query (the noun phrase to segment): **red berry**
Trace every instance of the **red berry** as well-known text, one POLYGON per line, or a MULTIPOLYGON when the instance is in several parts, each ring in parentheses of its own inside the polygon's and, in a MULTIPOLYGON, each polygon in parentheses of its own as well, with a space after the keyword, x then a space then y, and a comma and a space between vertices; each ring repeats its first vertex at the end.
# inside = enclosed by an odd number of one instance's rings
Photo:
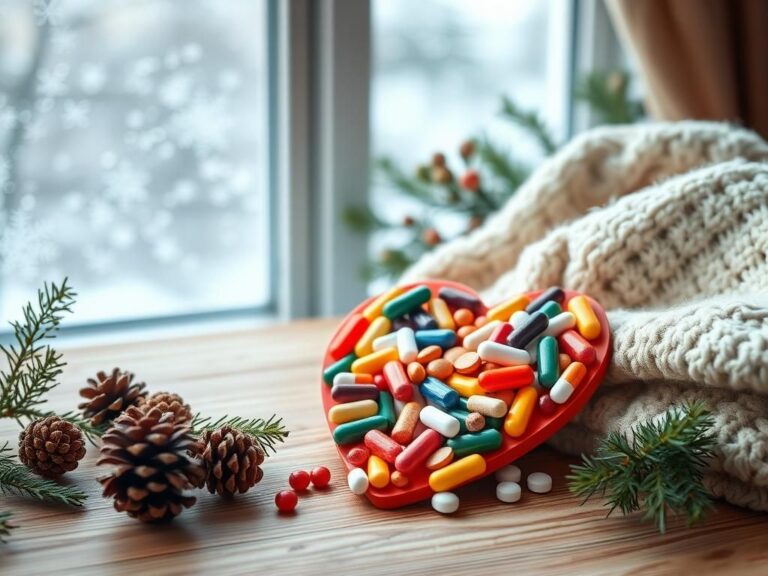
POLYGON ((291 473, 289 477, 289 483, 292 488, 297 491, 301 491, 306 490, 310 483, 310 474, 303 470, 299 470, 291 473))
POLYGON ((550 398, 549 394, 543 394, 539 399, 539 407, 542 413, 546 415, 551 415, 555 413, 557 409, 557 404, 550 398))
POLYGON ((311 480, 313 485, 318 488, 322 488, 326 487, 329 483, 331 478, 331 474, 328 468, 322 466, 316 468, 312 470, 311 475, 311 480))
POLYGON ((479 174, 475 169, 470 169, 462 175, 460 181, 460 185, 467 190, 472 191, 477 191, 480 186, 480 179, 479 174))
POLYGON ((275 503, 278 509, 282 512, 291 512, 296 508, 298 501, 298 495, 292 490, 285 490, 277 493, 275 497, 275 503))

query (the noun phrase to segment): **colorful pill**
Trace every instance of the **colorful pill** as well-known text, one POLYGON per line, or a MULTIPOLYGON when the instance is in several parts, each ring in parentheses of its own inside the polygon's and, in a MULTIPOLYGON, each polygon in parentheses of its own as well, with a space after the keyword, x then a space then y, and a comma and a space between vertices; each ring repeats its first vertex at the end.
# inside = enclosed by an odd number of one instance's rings
POLYGON ((527 351, 494 342, 486 341, 481 343, 478 349, 478 353, 483 360, 504 366, 526 365, 530 364, 530 356, 527 351))
POLYGON ((328 347, 329 354, 335 359, 339 359, 353 352, 357 343, 365 333, 370 323, 368 319, 361 314, 354 314, 348 320, 338 331, 328 347))
POLYGON ((489 339, 494 332, 495 329, 502 324, 500 320, 495 320, 489 322, 465 336, 462 343, 464 348, 468 351, 476 351, 481 343, 489 339))
POLYGON ((468 432, 478 432, 484 428, 486 424, 486 417, 478 412, 472 412, 465 418, 465 426, 468 432))
POLYGON ((444 446, 437 450, 426 460, 425 465, 428 470, 436 470, 445 467, 453 461, 454 457, 454 453, 452 448, 444 446))
POLYGON ((558 315, 562 312, 562 308, 559 303, 553 300, 550 300, 543 305, 540 309, 541 312, 545 314, 549 319, 553 318, 558 315))
POLYGON ((448 440, 446 445, 452 448, 456 458, 461 458, 470 454, 479 454, 494 451, 501 447, 502 441, 502 435, 498 430, 492 429, 488 429, 479 432, 463 434, 455 437, 448 440))
POLYGON ((440 347, 443 351, 455 345, 457 336, 455 332, 451 330, 437 329, 435 330, 420 330, 415 333, 415 336, 417 344, 420 349, 435 345, 440 347))
POLYGON ((532 301, 528 305, 525 309, 530 315, 537 311, 546 303, 550 301, 554 301, 560 303, 562 303, 565 297, 565 294, 562 288, 558 287, 550 287, 542 292, 541 294, 532 301))
POLYGON ((402 473, 407 475, 425 462, 432 453, 442 446, 443 438, 440 433, 435 430, 428 428, 412 441, 395 460, 395 468, 402 473))
MULTIPOLYGON (((456 391, 459 395, 467 398, 474 395, 479 395, 484 393, 484 389, 480 386, 478 378, 463 375, 455 373, 446 381, 447 385, 456 391)), ((483 372, 480 376, 482 379, 483 372)))
POLYGON ((372 400, 361 400, 333 406, 328 412, 329 421, 335 424, 341 424, 375 415, 378 413, 379 408, 376 402, 372 400))
POLYGON ((373 343, 378 337, 383 336, 389 333, 391 329, 391 321, 385 317, 379 316, 372 321, 360 339, 355 346, 354 350, 356 355, 360 357, 367 355, 373 352, 373 343))
POLYGON ((436 320, 429 314, 420 308, 416 308, 410 312, 393 320, 392 325, 395 331, 403 327, 408 327, 414 330, 437 329, 438 327, 436 320))
POLYGON ((485 416, 485 428, 492 428, 498 430, 500 430, 504 424, 505 418, 494 418, 485 416))
POLYGON ((369 484, 368 476, 363 468, 356 467, 349 472, 347 478, 348 485, 353 494, 358 495, 363 495, 368 490, 369 484))
POLYGON ((463 484, 483 475, 486 469, 486 463, 484 458, 478 454, 472 454, 456 461, 441 469, 432 472, 429 477, 429 484, 433 491, 438 492, 444 492, 463 484))
POLYGON ((403 488, 408 485, 409 481, 408 477, 396 470, 391 472, 390 479, 390 483, 395 486, 399 488, 403 488))
POLYGON ((413 439, 414 433, 416 426, 419 421, 419 416, 422 406, 416 402, 409 402, 403 407, 391 432, 391 438, 396 442, 402 445, 408 445, 413 439))
POLYGON ((539 335, 547 328, 550 319, 543 313, 538 311, 531 314, 527 321, 513 331, 507 341, 508 345, 513 348, 524 349, 539 335))
POLYGON ((351 368, 351 372, 356 373, 360 373, 375 374, 381 371, 388 362, 398 360, 398 353, 396 348, 385 348, 360 358, 359 358, 352 363, 351 368))
POLYGON ((541 413, 548 416, 554 414, 557 410, 558 404, 554 403, 548 394, 543 394, 539 399, 539 409, 541 413))
POLYGON ((460 425, 459 420, 433 406, 425 406, 420 412, 420 421, 426 426, 448 438, 455 436, 460 433, 460 425))
POLYGON ((350 372, 340 372, 333 377, 333 385, 346 384, 374 384, 374 377, 369 374, 357 374, 350 372))
POLYGON ((572 358, 572 360, 581 362, 586 365, 592 364, 596 358, 596 352, 594 347, 588 342, 577 332, 573 330, 567 330, 558 337, 559 347, 572 358))
POLYGON ((501 344, 506 344, 508 338, 513 330, 513 326, 508 322, 500 322, 495 327, 488 340, 494 342, 501 344))
POLYGON ((379 390, 374 384, 337 384, 332 387, 331 392, 331 397, 338 403, 346 403, 364 400, 378 400, 379 394, 379 390))
POLYGON ((551 388, 555 383, 559 377, 560 373, 559 362, 559 353, 557 341, 553 336, 547 336, 538 341, 538 357, 537 361, 538 377, 539 384, 546 388, 551 388))
POLYGON ((483 372, 479 375, 478 382, 482 390, 492 392, 503 390, 516 389, 531 385, 533 383, 534 375, 533 369, 528 365, 520 365, 488 370, 483 372))
POLYGON ((371 454, 375 455, 389 463, 394 463, 395 459, 403 450, 403 446, 398 443, 385 433, 379 430, 369 430, 364 437, 364 444, 370 450, 371 454))
POLYGON ((371 321, 380 316, 381 316, 384 305, 396 297, 405 292, 406 288, 401 286, 395 286, 376 298, 363 310, 362 314, 371 321))
POLYGON ((570 299, 568 303, 568 310, 575 316, 577 329, 582 336, 589 341, 595 339, 600 336, 601 326, 587 297, 581 295, 570 299))
POLYGON ((509 410, 504 423, 504 429, 507 434, 514 438, 519 437, 524 434, 534 410, 538 397, 538 393, 534 387, 530 386, 522 389, 518 392, 509 410))
POLYGON ((397 332, 391 332, 391 333, 375 338, 372 344, 373 353, 387 348, 397 348, 397 332))
POLYGON ((473 312, 466 308, 462 308, 455 311, 453 316, 455 324, 460 327, 467 326, 473 324, 475 318, 473 312))
POLYGON ((434 510, 442 514, 452 514, 456 512, 460 505, 460 501, 457 495, 451 492, 440 492, 433 495, 431 499, 431 504, 434 510))
POLYGON ((407 291, 397 296, 385 304, 382 309, 382 314, 390 319, 394 319, 407 313, 417 308, 431 299, 431 291, 428 286, 421 285, 407 291))
POLYGON ((433 360, 427 365, 426 369, 428 376, 441 380, 447 380, 454 372, 454 367, 450 362, 440 357, 439 359, 433 360))
POLYGON ((515 389, 506 389, 504 390, 490 391, 486 392, 486 395, 495 398, 501 399, 509 407, 514 399, 515 393, 515 389))
POLYGON ((433 298, 430 302, 430 312, 435 319, 437 323, 438 328, 445 329, 454 330, 456 327, 452 314, 446 302, 441 298, 433 298))
POLYGON ((541 335, 532 340, 525 348, 525 349, 529 354, 532 363, 534 364, 538 362, 538 345, 542 337, 541 335))
POLYGON ((566 330, 573 328, 576 324, 575 316, 570 312, 565 311, 550 320, 547 328, 542 335, 547 336, 552 336, 557 337, 566 330))
POLYGON ((402 363, 397 360, 391 360, 384 365, 383 371, 383 375, 391 393, 394 398, 401 401, 406 402, 410 401, 413 396, 413 386, 405 371, 402 363))
POLYGON ((417 356, 417 362, 423 364, 427 364, 432 361, 438 359, 442 356, 442 349, 438 346, 432 345, 424 348, 420 350, 417 356))
POLYGON ((387 420, 378 414, 367 418, 346 423, 337 426, 333 432, 334 441, 339 445, 351 444, 363 440, 367 432, 374 429, 382 430, 386 430, 388 426, 387 420))
POLYGON ((331 385, 336 375, 343 372, 349 372, 353 363, 357 359, 356 354, 352 353, 329 365, 323 372, 323 378, 326 384, 331 385))
POLYGON ((465 434, 469 432, 467 425, 467 420, 471 413, 462 409, 454 408, 455 409, 448 410, 447 413, 458 420, 460 425, 459 434, 465 434))
POLYGON ((530 301, 528 297, 524 295, 518 295, 500 304, 489 310, 486 316, 489 320, 500 320, 505 321, 509 319, 513 313, 519 310, 524 310, 530 301))
POLYGON ((509 322, 515 330, 529 321, 530 315, 523 310, 514 312, 510 318, 509 322))
POLYGON ((392 395, 389 392, 380 390, 378 401, 378 414, 386 419, 388 423, 388 428, 390 428, 394 425, 396 420, 395 409, 392 395))
POLYGON ((423 365, 417 362, 412 362, 407 365, 406 371, 408 376, 412 383, 417 385, 423 382, 426 377, 426 370, 423 365))
POLYGON ((355 466, 362 466, 367 463, 367 461, 370 455, 370 450, 364 446, 358 446, 351 448, 347 454, 347 460, 355 466))
POLYGON ((368 480, 371 486, 380 489, 386 487, 389 483, 390 477, 388 465, 383 459, 373 454, 368 458, 367 473, 368 480))
POLYGON ((444 287, 439 290, 438 296, 448 305, 450 309, 455 310, 463 308, 468 308, 476 315, 484 313, 484 307, 480 299, 467 292, 453 288, 444 287))
POLYGON ((564 353, 560 353, 559 356, 559 364, 560 372, 562 372, 572 361, 569 355, 564 353))
POLYGON ((467 401, 467 407, 470 412, 478 412, 483 415, 497 418, 502 417, 507 413, 507 405, 500 399, 487 396, 476 395, 468 398, 467 401))
POLYGON ((552 401, 557 404, 563 404, 569 399, 586 374, 586 367, 580 362, 572 362, 566 369, 557 381, 550 391, 549 395, 552 401))
POLYGON ((455 390, 436 378, 429 376, 425 380, 420 387, 420 391, 423 397, 429 402, 436 405, 443 410, 448 410, 457 406, 459 402, 459 395, 455 390))
POLYGON ((463 375, 468 375, 475 374, 480 369, 482 361, 476 352, 467 352, 455 360, 453 364, 455 371, 463 375))

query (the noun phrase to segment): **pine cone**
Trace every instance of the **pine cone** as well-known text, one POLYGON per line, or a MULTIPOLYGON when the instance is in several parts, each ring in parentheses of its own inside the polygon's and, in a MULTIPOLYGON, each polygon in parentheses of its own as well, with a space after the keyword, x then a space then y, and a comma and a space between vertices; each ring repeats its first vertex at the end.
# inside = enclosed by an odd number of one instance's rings
POLYGON ((173 412, 163 412, 156 406, 145 413, 140 407, 131 406, 115 420, 113 425, 103 436, 102 455, 96 465, 111 464, 116 466, 110 475, 98 479, 104 487, 103 496, 114 497, 114 507, 119 512, 125 511, 128 515, 145 522, 169 520, 194 504, 196 499, 185 494, 184 490, 200 485, 204 472, 198 461, 187 453, 195 443, 187 423, 175 422, 173 412))
POLYGON ((201 458, 205 472, 205 476, 198 486, 206 485, 210 493, 217 493, 221 496, 230 496, 236 493, 245 493, 262 479, 263 472, 259 465, 263 463, 266 454, 252 437, 228 426, 212 431, 205 431, 192 449, 192 454, 201 458))
POLYGON ((84 416, 89 417, 92 425, 97 426, 114 419, 130 406, 139 404, 148 393, 144 390, 146 383, 140 383, 132 384, 134 374, 128 371, 122 372, 116 367, 109 375, 99 371, 96 379, 87 379, 88 386, 79 390, 80 397, 88 399, 77 407, 83 411, 84 416))
POLYGON ((81 430, 75 425, 56 416, 49 416, 31 423, 19 435, 19 460, 34 472, 44 477, 55 478, 77 468, 79 461, 84 457, 86 450, 81 430))
POLYGON ((190 405, 185 403, 182 397, 177 394, 168 392, 156 392, 145 398, 140 398, 139 405, 145 412, 156 406, 164 412, 170 411, 174 413, 176 423, 187 422, 192 421, 193 415, 190 405))

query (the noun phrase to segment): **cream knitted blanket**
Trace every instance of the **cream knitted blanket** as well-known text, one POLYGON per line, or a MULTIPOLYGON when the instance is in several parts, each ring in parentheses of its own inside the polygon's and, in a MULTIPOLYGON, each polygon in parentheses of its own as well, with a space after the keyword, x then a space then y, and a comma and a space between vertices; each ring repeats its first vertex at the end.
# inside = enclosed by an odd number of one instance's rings
POLYGON ((557 284, 593 295, 608 311, 614 342, 613 358, 602 387, 578 417, 551 440, 552 445, 572 454, 591 451, 596 439, 612 429, 631 433, 633 423, 662 415, 671 405, 696 398, 704 401, 716 416, 717 454, 704 480, 712 494, 738 505, 768 511, 768 163, 768 145, 753 133, 714 123, 684 122, 596 129, 577 138, 539 168, 503 209, 473 234, 444 245, 415 264, 403 277, 408 281, 428 277, 458 280, 481 291, 489 303, 513 293, 557 284))

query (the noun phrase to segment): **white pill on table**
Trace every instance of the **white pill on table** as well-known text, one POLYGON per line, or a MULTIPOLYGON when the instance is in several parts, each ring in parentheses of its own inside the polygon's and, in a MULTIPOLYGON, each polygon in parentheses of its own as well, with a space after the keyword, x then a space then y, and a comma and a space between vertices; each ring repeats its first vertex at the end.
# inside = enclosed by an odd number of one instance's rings
POLYGON ((528 489, 532 492, 539 493, 546 493, 552 490, 552 479, 550 475, 540 472, 535 472, 528 475, 526 480, 528 489))
POLYGON ((368 490, 369 482, 366 472, 361 468, 353 468, 349 473, 347 479, 350 490, 356 495, 363 495, 368 490))
POLYGON ((521 469, 515 465, 508 465, 501 468, 495 473, 495 477, 498 482, 514 482, 519 483, 521 479, 521 469))
POLYGON ((496 492, 497 499, 503 502, 511 503, 516 502, 521 499, 521 487, 517 482, 513 482, 501 482, 497 485, 496 492))
POLYGON ((431 503, 434 510, 443 514, 451 514, 457 511, 459 507, 459 499, 457 495, 451 492, 439 492, 432 495, 431 503))

